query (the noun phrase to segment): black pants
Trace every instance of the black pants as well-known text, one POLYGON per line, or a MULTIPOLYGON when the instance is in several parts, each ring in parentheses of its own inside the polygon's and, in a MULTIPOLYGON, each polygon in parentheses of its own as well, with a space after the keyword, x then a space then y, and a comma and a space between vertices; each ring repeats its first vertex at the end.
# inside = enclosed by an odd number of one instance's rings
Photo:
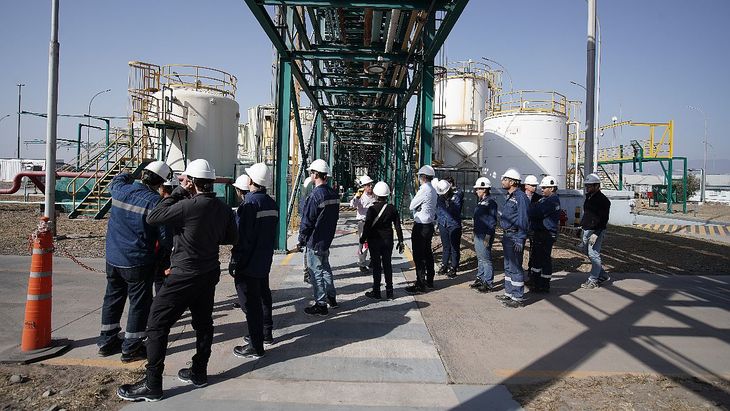
POLYGON ((531 238, 531 248, 530 255, 531 265, 529 273, 530 279, 536 290, 549 290, 552 273, 552 261, 551 254, 555 239, 548 231, 536 231, 531 238))
POLYGON ((258 278, 240 275, 236 279, 236 287, 240 302, 242 307, 245 307, 245 311, 251 345, 259 353, 263 353, 263 340, 266 332, 269 336, 272 331, 272 318, 271 314, 272 302, 268 276, 263 278, 258 278))
POLYGON ((434 258, 432 248, 432 240, 434 233, 434 225, 430 223, 428 224, 414 223, 411 237, 412 241, 413 256, 416 268, 416 273, 417 277, 416 286, 424 286, 424 280, 426 284, 432 284, 435 275, 434 266, 434 258))
POLYGON ((154 285, 155 296, 158 294, 166 278, 165 272, 170 266, 170 253, 165 251, 160 251, 160 254, 157 256, 158 260, 155 266, 154 285))
POLYGON ((161 388, 167 346, 170 329, 182 315, 186 309, 190 310, 192 320, 191 324, 196 333, 196 353, 192 359, 192 369, 195 374, 207 375, 207 365, 210 357, 214 333, 212 314, 215 294, 215 289, 220 277, 220 269, 203 274, 187 275, 172 273, 166 280, 160 291, 154 298, 147 323, 147 363, 146 367, 147 383, 150 388, 161 388))
POLYGON ((371 240, 368 242, 371 255, 371 260, 370 264, 373 274, 373 290, 376 294, 380 294, 381 274, 384 274, 386 286, 386 290, 392 290, 393 288, 392 259, 393 241, 373 241, 371 240))

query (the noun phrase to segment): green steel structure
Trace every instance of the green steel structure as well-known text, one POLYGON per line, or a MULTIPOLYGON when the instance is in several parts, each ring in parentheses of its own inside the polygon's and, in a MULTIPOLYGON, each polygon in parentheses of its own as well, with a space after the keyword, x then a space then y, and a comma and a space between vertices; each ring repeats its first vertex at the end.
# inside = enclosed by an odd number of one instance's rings
POLYGON ((275 182, 275 192, 281 217, 277 237, 277 249, 285 252, 290 212, 303 174, 292 175, 289 165, 289 141, 292 113, 300 149, 300 163, 306 165, 316 158, 326 158, 331 167, 334 183, 346 187, 353 186, 356 169, 366 168, 372 177, 388 182, 392 188, 396 205, 400 207, 415 189, 415 167, 431 163, 433 135, 434 59, 469 0, 380 0, 358 1, 334 0, 244 0, 278 52, 275 182), (316 114, 312 135, 303 137, 298 114, 297 90, 303 93, 316 114), (406 112, 415 106, 410 133, 406 128, 406 112), (409 104, 416 94, 415 104, 409 104))

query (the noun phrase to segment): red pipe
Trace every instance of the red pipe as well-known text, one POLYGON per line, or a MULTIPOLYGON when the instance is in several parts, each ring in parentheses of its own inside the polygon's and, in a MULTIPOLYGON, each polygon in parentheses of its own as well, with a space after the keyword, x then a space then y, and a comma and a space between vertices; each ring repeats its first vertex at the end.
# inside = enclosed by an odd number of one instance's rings
MULTIPOLYGON (((40 177, 45 177, 45 171, 28 171, 19 173, 13 178, 13 186, 8 189, 0 189, 0 194, 14 194, 20 189, 23 177, 28 177, 42 193, 45 193, 45 186, 40 177)), ((56 173, 56 177, 80 177, 87 178, 95 176, 100 173, 80 173, 74 172, 60 171, 56 173)))

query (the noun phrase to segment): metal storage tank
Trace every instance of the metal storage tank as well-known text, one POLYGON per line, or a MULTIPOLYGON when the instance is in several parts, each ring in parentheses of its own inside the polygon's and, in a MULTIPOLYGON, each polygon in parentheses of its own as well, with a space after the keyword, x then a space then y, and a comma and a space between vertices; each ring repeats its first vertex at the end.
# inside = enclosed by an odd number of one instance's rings
POLYGON ((483 64, 470 61, 458 62, 447 68, 436 69, 434 109, 434 134, 435 138, 434 151, 435 163, 442 167, 479 168, 480 143, 483 121, 486 116, 486 105, 489 89, 489 73, 483 64))
POLYGON ((228 73, 219 70, 196 66, 173 65, 162 67, 161 80, 163 88, 157 95, 170 97, 161 101, 171 101, 167 108, 171 113, 172 118, 187 118, 188 134, 186 143, 184 133, 174 133, 168 130, 166 134, 166 162, 177 172, 183 171, 186 165, 184 159, 190 161, 200 158, 207 159, 215 169, 218 176, 234 177, 234 170, 238 153, 238 125, 240 116, 238 104, 235 100, 236 78, 228 73))
POLYGON ((489 115, 483 124, 482 173, 494 181, 499 179, 506 169, 514 167, 524 176, 531 174, 539 177, 550 174, 557 178, 561 189, 565 188, 566 178, 567 134, 566 97, 556 92, 528 91, 516 91, 497 94, 490 99, 489 115))

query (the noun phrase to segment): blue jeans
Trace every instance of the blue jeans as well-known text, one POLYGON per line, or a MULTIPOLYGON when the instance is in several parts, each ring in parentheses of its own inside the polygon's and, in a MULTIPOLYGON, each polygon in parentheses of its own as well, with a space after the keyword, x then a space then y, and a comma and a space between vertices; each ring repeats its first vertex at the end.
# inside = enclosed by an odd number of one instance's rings
POLYGON ((122 345, 122 353, 129 353, 138 349, 146 335, 145 330, 152 300, 152 290, 155 268, 154 264, 145 266, 130 268, 121 268, 113 266, 107 263, 106 268, 107 285, 102 308, 101 329, 97 344, 101 349, 112 345, 116 342, 118 334, 121 330, 120 321, 128 297, 130 302, 124 341, 122 345))
POLYGON ((514 244, 519 243, 524 244, 523 240, 515 238, 508 233, 504 233, 502 241, 504 253, 505 278, 504 281, 505 294, 516 301, 522 301, 524 294, 524 272, 522 267, 523 255, 524 250, 517 252, 514 249, 514 244))
POLYGON ((600 279, 607 279, 608 277, 601 264, 601 256, 600 254, 602 243, 604 239, 606 230, 583 230, 582 240, 585 251, 591 262, 592 267, 590 273, 589 280, 593 281, 597 281, 600 279), (589 238, 594 233, 599 236, 593 246, 589 246, 589 238))
POLYGON ((478 262, 477 273, 477 279, 486 284, 492 285, 494 274, 491 252, 494 239, 494 235, 486 235, 484 236, 475 236, 474 239, 475 250, 478 262))
POLYGON ((439 233, 442 245, 442 257, 441 264, 446 267, 455 269, 458 269, 460 258, 460 245, 462 230, 462 228, 458 226, 444 226, 439 223, 439 233))
POLYGON ((336 291, 334 285, 332 270, 328 260, 329 254, 329 250, 323 252, 318 254, 313 250, 307 248, 306 253, 307 262, 310 278, 313 288, 315 304, 320 305, 327 305, 327 297, 336 298, 336 291))

